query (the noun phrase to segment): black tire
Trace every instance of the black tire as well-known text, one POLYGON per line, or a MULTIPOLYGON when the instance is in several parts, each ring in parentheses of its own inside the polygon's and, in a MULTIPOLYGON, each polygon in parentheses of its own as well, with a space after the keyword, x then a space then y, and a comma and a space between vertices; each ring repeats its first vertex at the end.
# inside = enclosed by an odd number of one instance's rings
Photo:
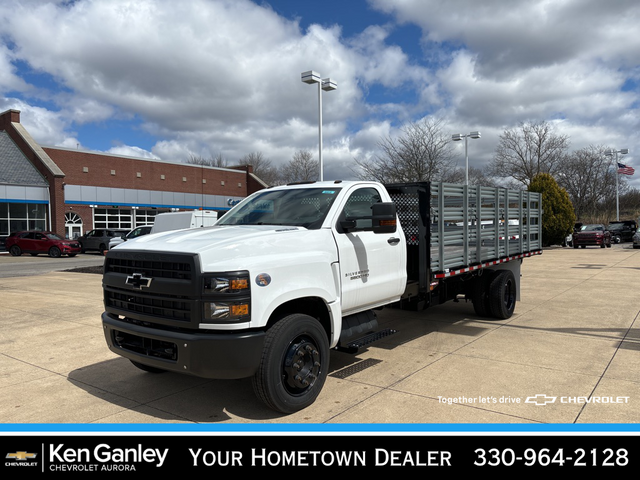
POLYGON ((134 360, 130 360, 133 365, 142 370, 146 372, 157 374, 166 372, 167 371, 156 367, 149 366, 135 361, 134 360))
POLYGON ((601 248, 605 248, 606 246, 604 240, 603 242, 600 246, 601 248))
POLYGON ((316 400, 326 380, 329 364, 329 345, 326 332, 317 320, 309 316, 301 314, 292 314, 280 320, 267 331, 260 365, 253 379, 253 387, 256 394, 268 407, 281 413, 290 414, 306 408, 316 400))
POLYGON ((483 317, 487 317, 491 316, 491 308, 489 298, 489 287, 494 274, 494 272, 490 270, 484 270, 482 274, 475 279, 472 291, 471 299, 476 315, 483 317))
POLYGON ((49 252, 48 252, 50 257, 57 258, 58 258, 61 256, 61 252, 60 248, 54 246, 50 248, 49 252))
POLYGON ((81 243, 80 242, 81 252, 82 253, 84 254, 86 251, 83 244, 81 243))
POLYGON ((514 274, 508 270, 500 270, 495 276, 490 285, 489 293, 491 309, 491 313, 494 318, 501 319, 507 319, 511 317, 515 309, 517 289, 514 274))
POLYGON ((581 248, 584 248, 582 249, 586 248, 586 245, 581 245, 581 248))
POLYGON ((573 246, 574 249, 578 249, 580 247, 578 245, 574 243, 573 246))
POLYGON ((21 248, 17 245, 12 245, 9 250, 11 255, 14 256, 21 256, 22 252, 21 248))

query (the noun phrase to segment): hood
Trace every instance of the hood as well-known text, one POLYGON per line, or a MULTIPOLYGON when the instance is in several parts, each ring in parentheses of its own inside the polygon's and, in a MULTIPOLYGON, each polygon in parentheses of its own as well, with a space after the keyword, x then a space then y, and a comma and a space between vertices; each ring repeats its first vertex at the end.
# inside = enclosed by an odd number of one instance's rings
POLYGON ((322 255, 325 261, 335 261, 337 256, 335 243, 330 229, 308 230, 302 227, 263 225, 242 225, 238 226, 221 226, 205 227, 146 235, 124 242, 118 246, 118 250, 139 250, 158 252, 177 252, 198 254, 204 270, 217 269, 233 270, 250 268, 252 264, 264 264, 268 256, 273 261, 289 263, 303 255, 308 260, 313 256, 322 255))

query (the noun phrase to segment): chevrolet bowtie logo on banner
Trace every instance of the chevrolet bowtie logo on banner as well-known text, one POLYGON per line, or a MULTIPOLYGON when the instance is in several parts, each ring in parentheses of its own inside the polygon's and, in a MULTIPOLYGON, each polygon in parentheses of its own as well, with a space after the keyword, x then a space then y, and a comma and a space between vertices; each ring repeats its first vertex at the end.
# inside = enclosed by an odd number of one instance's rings
POLYGON ((144 277, 143 274, 135 273, 129 276, 128 276, 125 283, 131 286, 135 289, 141 290, 143 288, 147 288, 151 285, 152 278, 144 277))
POLYGON ((6 459, 17 460, 28 460, 33 459, 35 458, 37 454, 33 453, 23 452, 25 451, 18 451, 20 452, 11 453, 7 454, 6 459))
POLYGON ((548 396, 544 394, 538 394, 535 396, 531 397, 527 397, 525 403, 532 403, 539 406, 548 404, 549 403, 555 403, 557 397, 548 396))

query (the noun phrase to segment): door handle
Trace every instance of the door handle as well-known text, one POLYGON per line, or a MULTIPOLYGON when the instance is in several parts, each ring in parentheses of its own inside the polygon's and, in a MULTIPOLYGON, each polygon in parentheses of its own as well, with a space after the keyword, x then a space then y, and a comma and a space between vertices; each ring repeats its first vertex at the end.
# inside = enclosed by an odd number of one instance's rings
POLYGON ((387 242, 391 245, 397 245, 400 241, 400 239, 395 237, 392 237, 387 240, 387 242))

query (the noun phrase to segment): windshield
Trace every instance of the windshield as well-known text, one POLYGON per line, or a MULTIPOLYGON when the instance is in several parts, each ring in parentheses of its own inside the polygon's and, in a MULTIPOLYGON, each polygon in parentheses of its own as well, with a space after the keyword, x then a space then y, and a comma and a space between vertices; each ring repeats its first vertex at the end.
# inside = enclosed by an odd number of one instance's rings
POLYGON ((581 227, 581 231, 604 231, 604 226, 599 224, 595 224, 593 225, 585 225, 581 227))
POLYGON ((606 228, 609 230, 621 230, 624 228, 623 224, 611 224, 606 228))
POLYGON ((224 216, 218 221, 216 225, 275 225, 300 226, 310 229, 316 229, 320 228, 328 212, 340 189, 336 188, 302 188, 298 189, 264 191, 242 203, 224 216))

